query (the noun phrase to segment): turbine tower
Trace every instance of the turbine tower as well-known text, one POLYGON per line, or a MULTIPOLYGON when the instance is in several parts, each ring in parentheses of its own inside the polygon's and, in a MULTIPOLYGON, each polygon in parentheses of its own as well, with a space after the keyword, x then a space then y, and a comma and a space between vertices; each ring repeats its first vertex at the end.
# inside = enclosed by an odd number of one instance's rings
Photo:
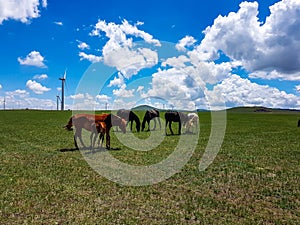
POLYGON ((3 109, 6 110, 6 98, 4 96, 3 105, 3 109))
POLYGON ((59 95, 56 96, 57 100, 57 112, 59 109, 59 100, 61 103, 61 100, 59 96, 59 95))
POLYGON ((62 81, 62 86, 61 101, 61 109, 63 112, 64 108, 64 89, 66 77, 66 71, 67 71, 66 69, 63 77, 64 78, 60 78, 58 79, 62 81))

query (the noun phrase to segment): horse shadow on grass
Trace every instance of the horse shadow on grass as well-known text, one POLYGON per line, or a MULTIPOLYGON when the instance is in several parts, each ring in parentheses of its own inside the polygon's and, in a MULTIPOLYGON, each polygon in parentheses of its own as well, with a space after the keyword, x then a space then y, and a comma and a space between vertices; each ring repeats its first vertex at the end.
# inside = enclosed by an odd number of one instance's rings
POLYGON ((105 148, 95 148, 93 149, 89 147, 82 148, 82 147, 80 148, 65 148, 57 150, 57 151, 62 152, 69 152, 80 151, 84 151, 85 154, 93 154, 98 152, 111 151, 118 151, 122 149, 118 147, 114 148, 110 148, 109 150, 105 148))

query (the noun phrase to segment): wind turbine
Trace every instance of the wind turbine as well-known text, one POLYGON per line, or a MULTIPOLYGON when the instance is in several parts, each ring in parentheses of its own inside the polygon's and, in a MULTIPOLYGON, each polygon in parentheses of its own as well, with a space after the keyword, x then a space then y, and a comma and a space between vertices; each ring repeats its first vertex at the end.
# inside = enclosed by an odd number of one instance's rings
POLYGON ((63 112, 64 108, 64 89, 66 77, 67 68, 64 73, 64 74, 63 78, 60 78, 58 79, 62 81, 62 86, 61 101, 61 109, 63 112))
POLYGON ((3 104, 3 108, 5 111, 6 107, 6 98, 4 96, 3 104))
POLYGON ((57 112, 59 109, 59 102, 61 102, 60 96, 58 95, 56 96, 57 100, 57 112))

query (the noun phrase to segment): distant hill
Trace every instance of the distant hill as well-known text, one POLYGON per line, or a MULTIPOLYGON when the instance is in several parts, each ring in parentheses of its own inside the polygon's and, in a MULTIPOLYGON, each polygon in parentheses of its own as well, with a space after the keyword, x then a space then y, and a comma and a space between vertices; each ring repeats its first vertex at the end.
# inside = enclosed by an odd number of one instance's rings
POLYGON ((242 113, 300 113, 300 111, 299 110, 289 109, 279 109, 275 108, 259 107, 235 107, 233 108, 227 109, 227 112, 242 113))
POLYGON ((132 110, 143 111, 154 109, 160 110, 160 109, 147 105, 141 105, 137 106, 133 108, 132 109, 132 110))
MULTIPOLYGON (((227 112, 236 113, 300 113, 300 110, 286 109, 281 109, 271 108, 256 106, 254 107, 235 107, 227 109, 227 112)), ((160 111, 168 111, 165 109, 161 109, 157 108, 147 105, 140 105, 133 108, 132 109, 132 110, 143 111, 154 109, 156 109, 160 111)), ((201 109, 197 109, 197 112, 208 112, 211 110, 201 109)), ((180 111, 185 111, 183 110, 177 110, 180 111)))

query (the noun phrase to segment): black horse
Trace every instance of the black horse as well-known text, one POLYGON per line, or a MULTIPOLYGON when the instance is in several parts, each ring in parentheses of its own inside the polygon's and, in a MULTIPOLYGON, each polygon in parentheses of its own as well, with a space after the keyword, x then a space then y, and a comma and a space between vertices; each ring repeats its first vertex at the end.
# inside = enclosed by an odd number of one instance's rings
POLYGON ((121 109, 117 111, 117 116, 118 116, 122 118, 127 121, 127 125, 126 123, 127 126, 129 122, 131 123, 130 128, 131 132, 132 131, 133 121, 135 121, 136 125, 136 129, 138 133, 140 130, 140 121, 138 117, 134 112, 130 110, 121 109))
POLYGON ((155 109, 151 109, 153 110, 147 110, 144 116, 142 123, 142 131, 144 131, 145 127, 145 125, 146 121, 148 125, 148 130, 146 131, 150 131, 150 120, 154 119, 154 126, 153 130, 157 129, 156 128, 156 119, 157 117, 160 127, 161 130, 161 123, 159 115, 159 111, 155 109))
POLYGON ((298 121, 298 127, 300 127, 300 118, 298 121))
POLYGON ((179 136, 181 133, 181 128, 182 124, 185 124, 188 120, 188 116, 185 114, 181 112, 173 111, 169 111, 165 113, 165 121, 166 119, 165 132, 167 136, 167 126, 169 123, 169 128, 171 132, 172 135, 174 135, 173 131, 171 126, 172 122, 179 122, 178 133, 179 136))

